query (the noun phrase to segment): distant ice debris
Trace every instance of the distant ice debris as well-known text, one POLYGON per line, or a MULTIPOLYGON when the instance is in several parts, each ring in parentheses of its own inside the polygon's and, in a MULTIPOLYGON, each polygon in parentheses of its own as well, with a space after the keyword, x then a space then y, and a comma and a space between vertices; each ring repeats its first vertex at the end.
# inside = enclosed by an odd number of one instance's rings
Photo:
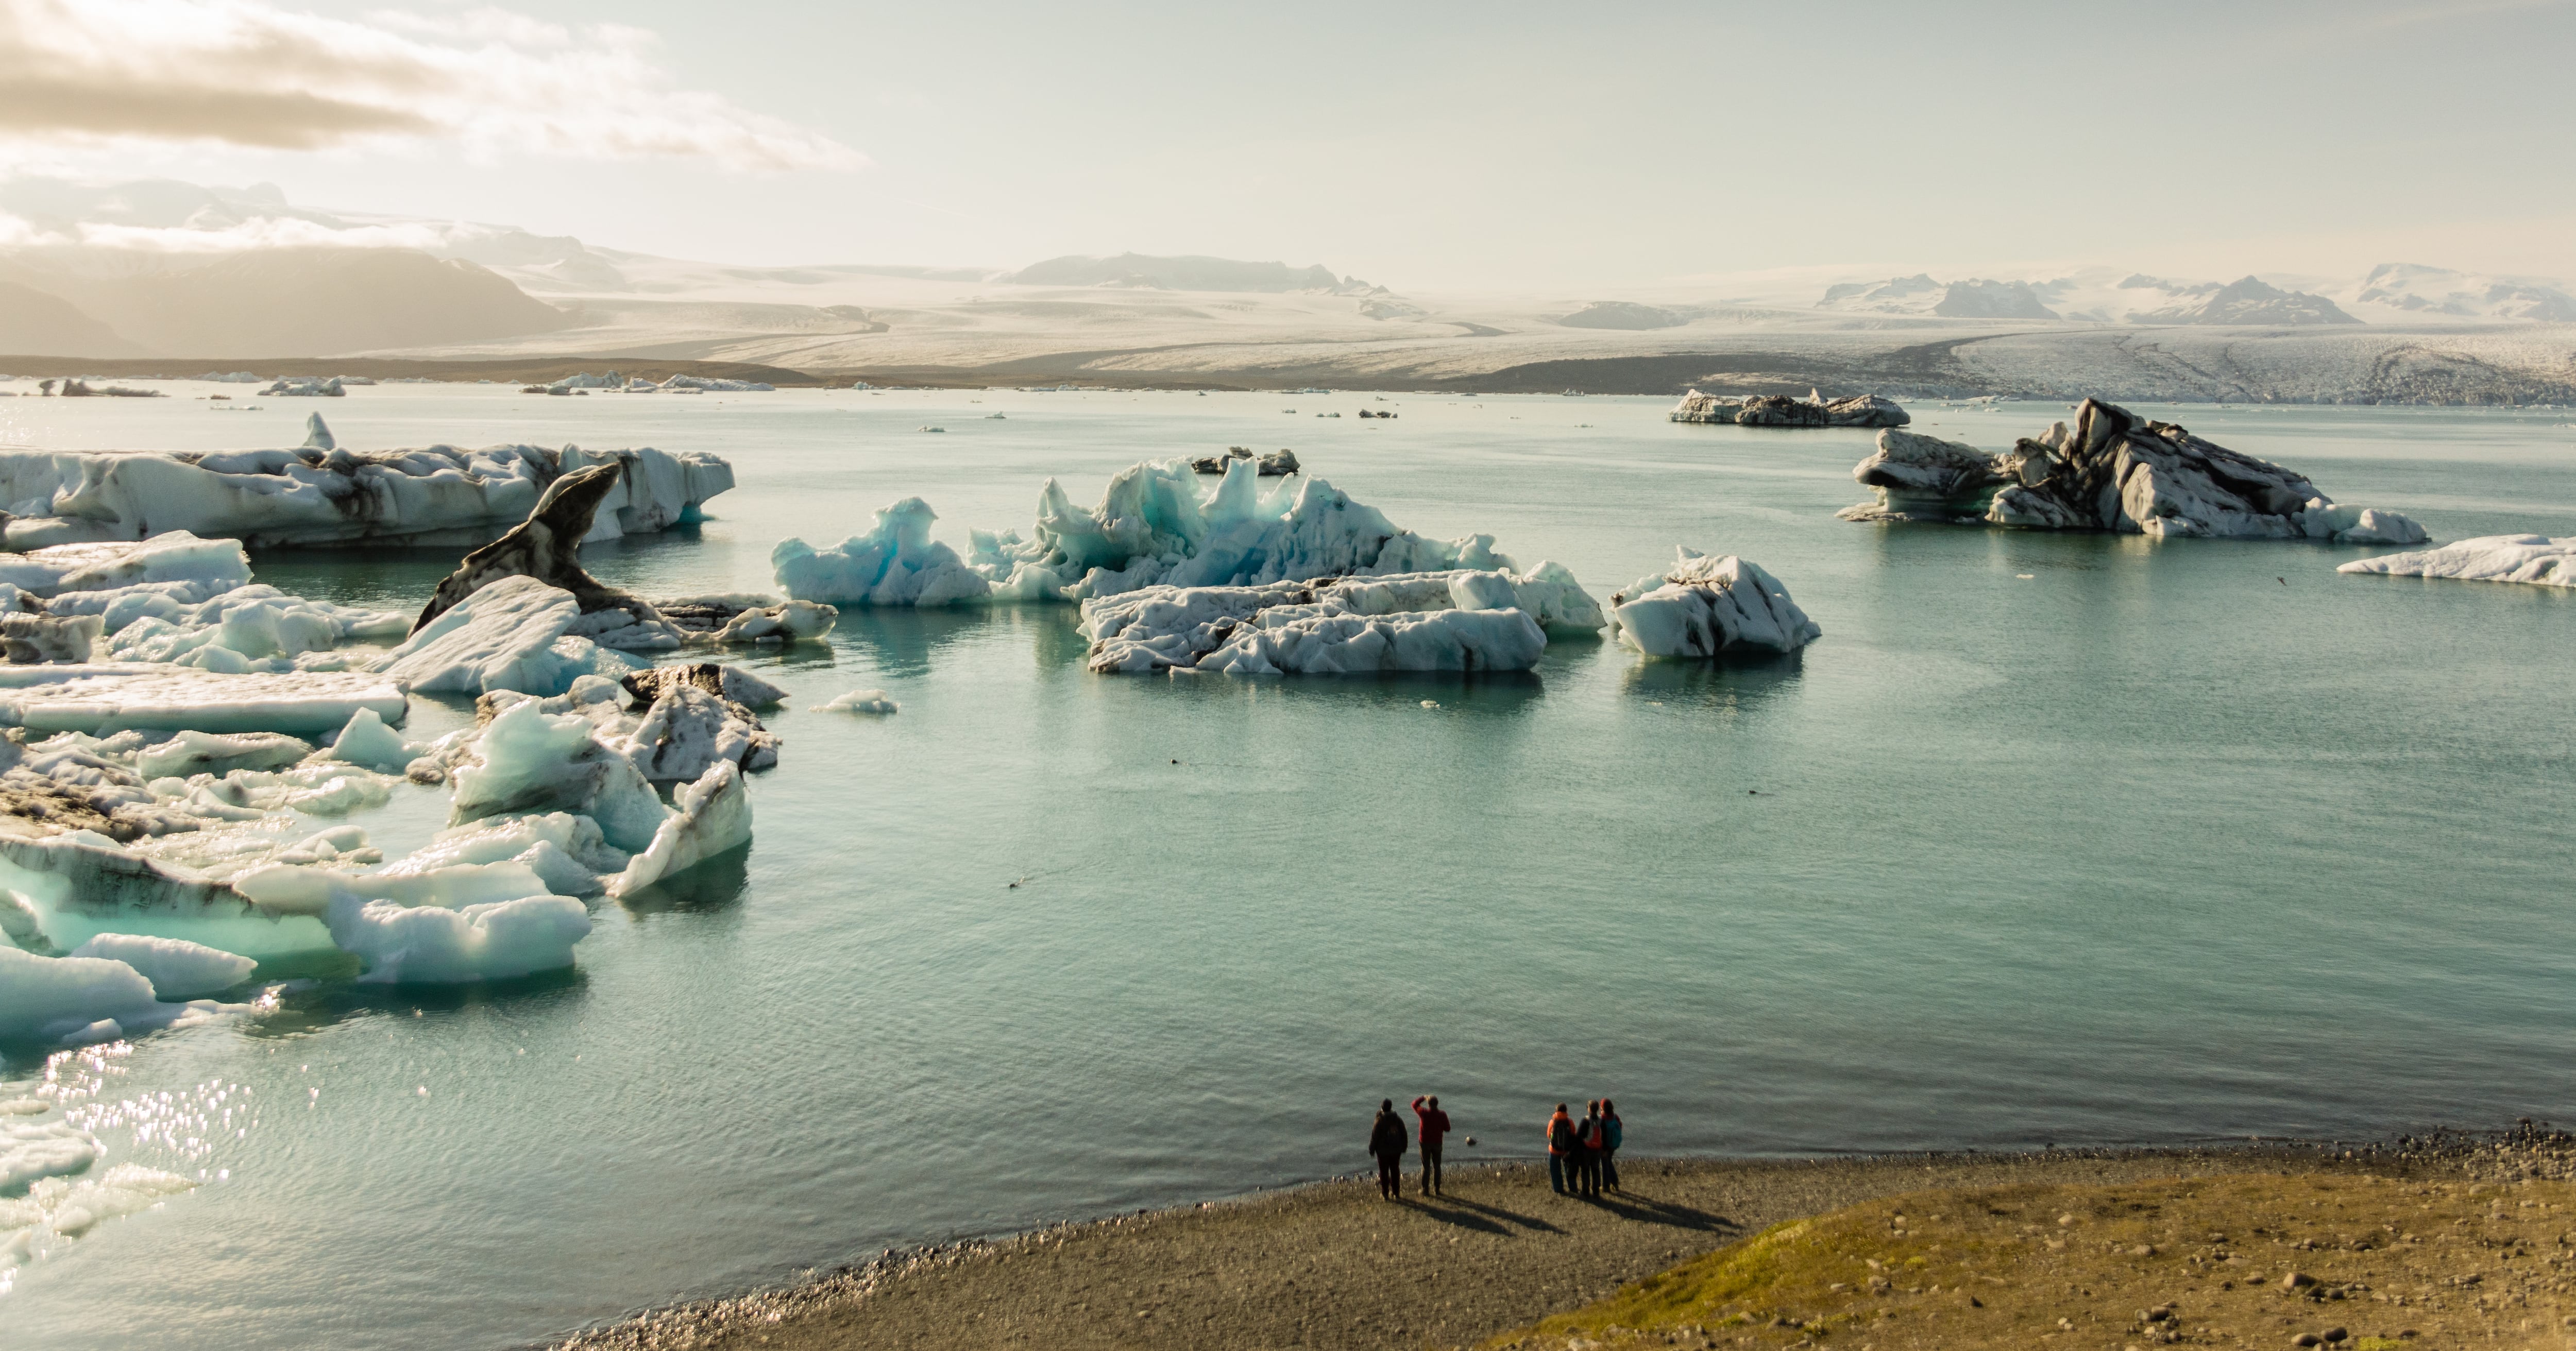
POLYGON ((2088 399, 2079 408, 2076 430, 2058 422, 2039 438, 2021 438, 2012 450, 1988 456, 1968 445, 1893 430, 1880 433, 1877 452, 1854 468, 1854 478, 1877 491, 1878 500, 1839 513, 1848 520, 1924 520, 2058 529, 2103 530, 2166 537, 2196 536, 2328 540, 2341 543, 2417 543, 2427 538, 2420 525, 2401 514, 2334 503, 2295 471, 2205 442, 2176 425, 2146 421, 2116 406, 2088 399))
MULTIPOLYGON (((1255 454, 1248 446, 1230 446, 1225 454, 1197 458, 1190 462, 1194 472, 1203 475, 1218 475, 1227 472, 1234 461, 1247 460, 1254 462, 1260 477, 1282 477, 1300 472, 1300 464, 1292 449, 1283 448, 1276 452, 1255 454)), ((1370 411, 1363 410, 1362 416, 1375 416, 1370 411)))
POLYGON ((2344 563, 2337 571, 2345 573, 2516 583, 2576 588, 2576 537, 2555 538, 2534 534, 2468 538, 2435 549, 2396 554, 2344 563))
POLYGON ((1654 306, 1624 301, 1594 301, 1553 321, 1563 327, 1635 331, 1667 328, 1688 324, 1688 316, 1654 306))
POLYGON ((879 512, 875 531, 820 551, 799 540, 783 541, 772 554, 780 583, 793 597, 839 604, 931 605, 990 600, 1085 600, 1150 586, 1260 586, 1274 581, 1514 566, 1483 534, 1443 543, 1416 536, 1318 478, 1302 474, 1264 494, 1253 461, 1239 458, 1204 496, 1187 461, 1137 463, 1113 477, 1096 508, 1076 508, 1053 479, 1044 487, 1031 537, 974 531, 970 557, 929 539, 930 508, 916 497, 879 512))
POLYGON ((896 713, 900 707, 883 689, 865 689, 844 693, 816 707, 818 711, 827 711, 882 715, 896 713))
POLYGON ((88 452, 0 451, 0 510, 6 510, 5 545, 11 551, 90 541, 139 539, 158 531, 237 539, 250 546, 479 542, 527 516, 543 490, 562 475, 595 464, 621 465, 618 485, 603 503, 588 539, 652 532, 700 519, 704 502, 733 486, 729 463, 703 452, 675 455, 652 449, 602 452, 517 445, 354 452, 338 446, 318 416, 309 419, 307 444, 290 449, 219 452, 88 452))
POLYGON ((1857 395, 1828 400, 1813 392, 1805 400, 1779 395, 1763 395, 1737 399, 1707 394, 1695 388, 1688 391, 1668 416, 1671 421, 1685 423, 1709 423, 1775 427, 1893 427, 1907 425, 1911 416, 1896 402, 1877 395, 1857 395))
POLYGON ((1680 547, 1675 567, 1643 578, 1612 595, 1609 604, 1610 624, 1618 641, 1653 658, 1710 658, 1792 653, 1821 637, 1822 631, 1791 598, 1784 584, 1757 565, 1733 555, 1711 556, 1680 547))
POLYGON ((1545 651, 1549 628, 1598 629, 1602 612, 1562 566, 1543 563, 1530 574, 1468 570, 1244 586, 1148 587, 1083 602, 1083 633, 1093 640, 1088 663, 1092 671, 1129 673, 1179 669, 1246 674, 1529 669, 1545 651))
POLYGON ((723 392, 775 392, 775 385, 765 382, 733 379, 702 377, 681 374, 669 377, 662 384, 661 389, 676 391, 723 392))
POLYGON ((259 393, 265 397, 345 397, 344 381, 336 377, 281 377, 259 393))

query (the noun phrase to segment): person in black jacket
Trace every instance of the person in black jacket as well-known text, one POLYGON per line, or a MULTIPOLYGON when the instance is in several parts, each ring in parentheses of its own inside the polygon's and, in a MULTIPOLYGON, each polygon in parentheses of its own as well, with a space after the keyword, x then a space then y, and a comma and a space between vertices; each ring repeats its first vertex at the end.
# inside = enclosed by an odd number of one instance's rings
POLYGON ((1394 1110, 1391 1099, 1383 1100, 1373 1124, 1369 1148, 1377 1163, 1379 1183, 1383 1199, 1401 1199, 1401 1160, 1408 1147, 1409 1137, 1401 1118, 1394 1110))

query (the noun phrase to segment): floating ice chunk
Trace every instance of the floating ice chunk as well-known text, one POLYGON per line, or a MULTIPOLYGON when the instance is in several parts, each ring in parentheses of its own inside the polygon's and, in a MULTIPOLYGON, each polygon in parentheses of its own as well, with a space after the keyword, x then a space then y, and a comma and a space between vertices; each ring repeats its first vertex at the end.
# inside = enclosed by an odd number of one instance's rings
POLYGON ((2504 582, 2563 587, 2576 586, 2576 537, 2551 538, 2537 533, 2469 538, 2435 549, 2395 554, 2345 563, 2337 569, 2343 573, 2504 582))
POLYGON ((336 945, 360 958, 366 969, 359 979, 363 983, 462 983, 516 977, 573 965, 573 947, 591 932, 592 922, 580 900, 543 893, 518 898, 448 909, 433 905, 412 906, 342 894, 331 901, 325 919, 336 945))
POLYGON ((93 1176, 53 1176, 36 1181, 21 1200, 0 1199, 0 1294, 6 1294, 15 1267, 25 1264, 56 1239, 74 1239, 109 1219, 144 1210, 194 1187, 196 1183, 172 1173, 135 1164, 117 1164, 93 1176))
POLYGON ((740 706, 690 684, 671 682, 652 704, 628 738, 613 745, 652 781, 697 780, 715 763, 728 763, 750 771, 775 765, 779 740, 740 706))
POLYGON ((359 872, 316 866, 273 865, 234 879, 233 890, 264 911, 280 915, 325 916, 342 900, 382 901, 401 907, 427 906, 457 908, 549 894, 541 876, 529 866, 513 860, 483 863, 456 863, 404 871, 359 872))
POLYGON ((342 727, 360 708, 372 709, 387 722, 400 722, 409 708, 403 686, 388 677, 356 673, 269 673, 235 674, 136 665, 96 664, 84 666, 0 667, 0 726, 22 726, 40 735, 70 730, 96 734, 129 728, 191 730, 222 733, 269 732, 316 734, 342 727))
POLYGON ((661 824, 651 841, 608 886, 610 895, 623 897, 750 841, 752 833, 751 810, 740 769, 732 763, 719 762, 693 783, 675 793, 676 812, 661 824))
POLYGON ((452 825, 493 816, 560 811, 589 816, 598 823, 607 842, 621 850, 642 850, 652 843, 668 812, 634 762, 595 738, 591 722, 576 714, 546 714, 527 701, 500 712, 482 732, 476 747, 478 762, 459 767, 453 775, 452 825))
POLYGON ((786 691, 736 667, 707 661, 688 665, 656 667, 624 677, 620 683, 627 692, 638 700, 651 701, 678 684, 689 684, 721 698, 751 708, 767 707, 784 702, 786 691))
POLYGON ((442 580, 417 621, 424 626, 472 594, 506 577, 529 577, 572 594, 581 612, 565 632, 624 650, 648 650, 678 647, 682 636, 649 605, 633 595, 598 581, 579 565, 578 548, 591 530, 598 507, 618 486, 629 465, 601 464, 568 472, 548 486, 526 519, 494 541, 467 554, 453 574, 442 580))
POLYGON ((655 608, 665 620, 691 639, 723 644, 769 644, 821 639, 835 628, 838 612, 834 607, 805 600, 781 601, 775 597, 752 592, 677 598, 653 602, 655 608))
POLYGON ((121 962, 139 972, 149 983, 157 1000, 181 1000, 208 995, 233 987, 248 979, 256 967, 254 960, 181 939, 125 934, 99 934, 87 940, 67 954, 76 958, 101 958, 121 962))
POLYGON ((148 452, 0 452, 0 479, 14 504, 5 527, 6 547, 22 551, 86 541, 134 541, 149 525, 241 541, 254 547, 372 542, 441 543, 483 539, 526 516, 543 488, 561 476, 598 463, 622 464, 619 485, 603 503, 589 539, 650 532, 702 517, 703 503, 732 487, 731 468, 722 458, 701 454, 671 455, 651 449, 602 453, 512 445, 466 450, 450 447, 366 452, 309 444, 290 449, 191 454, 148 452))
POLYGON ((898 711, 899 706, 883 689, 866 689, 844 693, 818 706, 817 711, 833 711, 863 714, 891 714, 898 711))
POLYGON ((1180 668, 1249 674, 1279 672, 1342 673, 1384 670, 1520 670, 1535 664, 1548 642, 1542 618, 1559 627, 1600 626, 1600 609, 1563 568, 1548 563, 1526 576, 1500 570, 1465 570, 1220 587, 1152 587, 1084 601, 1083 632, 1094 640, 1088 664, 1095 671, 1136 672, 1180 668))
MULTIPOLYGON (((201 538, 184 528, 167 530, 146 539, 60 545, 33 549, 12 563, 5 579, 48 598, 59 593, 113 591, 139 584, 198 583, 212 587, 207 594, 249 584, 252 572, 242 542, 231 538, 201 538), (31 569, 41 578, 32 583, 21 578, 31 569)), ((0 453, 0 468, 13 457, 0 453)))
MULTIPOLYGON (((184 777, 200 773, 224 774, 234 769, 267 770, 294 764, 312 752, 313 746, 299 739, 272 733, 220 734, 185 729, 162 743, 145 747, 135 755, 135 770, 145 778, 184 777)), ((370 710, 362 710, 358 716, 374 716, 370 710)))
POLYGON ((479 694, 505 690, 547 696, 564 692, 578 675, 623 673, 637 665, 581 637, 565 635, 581 614, 572 594, 529 577, 512 576, 484 587, 432 620, 375 663, 375 669, 420 691, 450 691, 479 694))
POLYGON ((325 754, 331 758, 387 773, 400 773, 410 763, 428 751, 428 744, 403 741, 373 709, 359 709, 341 730, 325 754))
POLYGON ((795 600, 843 605, 936 607, 986 597, 992 586, 949 546, 929 540, 929 529, 936 516, 923 500, 914 496, 877 512, 873 529, 828 550, 817 550, 798 539, 782 540, 772 552, 773 569, 782 588, 795 600))
POLYGON ((104 630, 104 620, 94 615, 59 615, 12 612, 0 615, 0 651, 11 664, 54 663, 84 663, 90 661, 104 630))
POLYGON ((122 961, 88 957, 43 958, 12 946, 0 946, 0 1040, 68 1045, 110 1040, 165 1026, 194 1015, 211 1015, 225 1007, 208 1002, 166 1003, 157 1000, 150 980, 122 961))
MULTIPOLYGON (((0 1196, 22 1191, 41 1179, 76 1174, 89 1168, 101 1154, 96 1139, 59 1117, 39 1122, 0 1116, 0 1196)), ((16 1227, 0 1216, 0 1236, 16 1227)), ((5 1212, 11 1203, 0 1199, 0 1212, 5 1212)))
POLYGON ((1647 577, 1611 597, 1610 614, 1619 641, 1652 657, 1716 657, 1757 653, 1791 653, 1820 637, 1822 631, 1791 599, 1784 585, 1756 565, 1732 555, 1711 557, 1682 547, 1676 567, 1647 577))

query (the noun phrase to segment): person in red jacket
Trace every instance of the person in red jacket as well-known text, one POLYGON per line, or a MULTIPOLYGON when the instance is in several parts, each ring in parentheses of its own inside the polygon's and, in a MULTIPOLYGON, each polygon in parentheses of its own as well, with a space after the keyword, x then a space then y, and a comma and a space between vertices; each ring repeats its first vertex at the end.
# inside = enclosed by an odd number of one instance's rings
POLYGON ((1418 1119, 1418 1143, 1422 1156, 1420 1193, 1425 1196, 1442 1194, 1442 1153, 1443 1137, 1451 1129, 1448 1115, 1440 1109, 1437 1095, 1414 1098, 1411 1106, 1418 1119))
POLYGON ((1559 1194, 1567 1193, 1573 1162, 1572 1156, 1575 1148, 1575 1126, 1565 1103, 1560 1102, 1544 1127, 1552 1189, 1559 1194))
POLYGON ((1390 1099, 1382 1101, 1373 1123, 1369 1149, 1377 1163, 1379 1185, 1383 1199, 1400 1200, 1401 1184, 1401 1158, 1408 1145, 1407 1133, 1390 1099))

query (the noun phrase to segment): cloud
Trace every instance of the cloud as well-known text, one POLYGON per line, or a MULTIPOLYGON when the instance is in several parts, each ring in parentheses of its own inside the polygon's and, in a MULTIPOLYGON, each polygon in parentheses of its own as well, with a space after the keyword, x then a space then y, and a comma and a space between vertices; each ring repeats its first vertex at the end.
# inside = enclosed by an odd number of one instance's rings
POLYGON ((257 0, 0 0, 0 138, 39 143, 217 142, 287 151, 361 147, 404 141, 454 145, 477 157, 527 153, 602 159, 693 158, 751 171, 858 168, 866 158, 823 134, 741 107, 713 92, 676 88, 654 60, 654 35, 617 24, 572 30, 491 8, 437 16, 385 13, 354 22, 288 10, 257 0))

